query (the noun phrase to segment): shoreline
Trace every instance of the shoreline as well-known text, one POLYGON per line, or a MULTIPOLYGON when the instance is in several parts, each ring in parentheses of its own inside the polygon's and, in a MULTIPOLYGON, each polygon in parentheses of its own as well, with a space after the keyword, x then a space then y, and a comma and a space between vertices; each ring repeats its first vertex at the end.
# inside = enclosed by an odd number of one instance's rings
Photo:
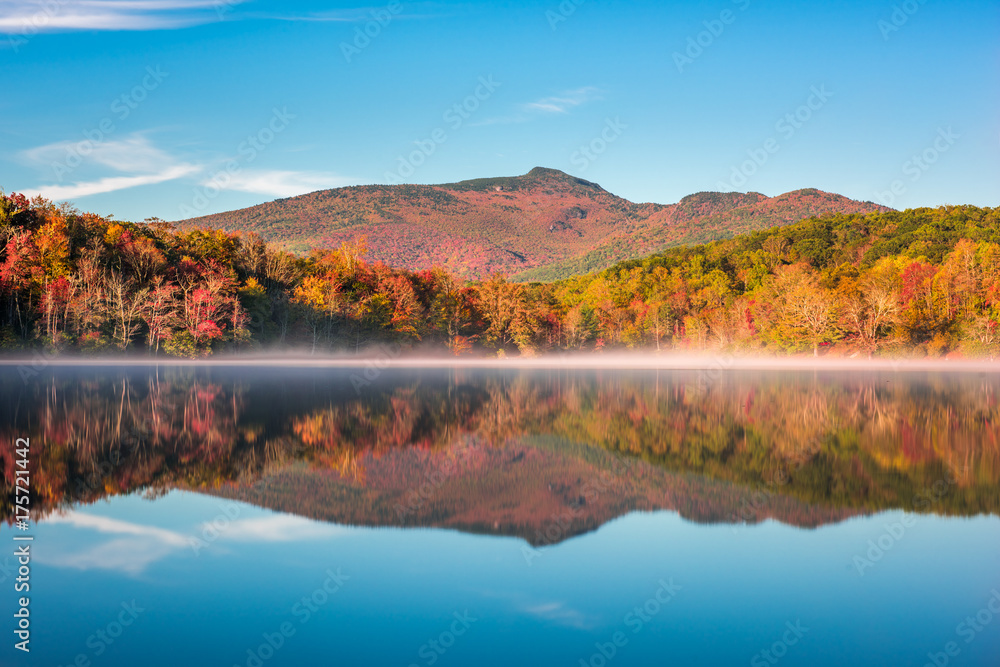
POLYGON ((749 370, 772 371, 887 371, 898 372, 943 371, 973 373, 1000 372, 1000 362, 983 359, 872 359, 793 357, 756 357, 752 356, 645 354, 557 355, 497 358, 489 357, 407 357, 384 352, 347 357, 328 355, 241 355, 209 357, 200 359, 166 358, 42 356, 0 358, 0 367, 25 367, 37 372, 49 367, 137 367, 302 368, 351 369, 355 368, 402 369, 460 369, 589 370, 659 370, 720 372, 749 370))

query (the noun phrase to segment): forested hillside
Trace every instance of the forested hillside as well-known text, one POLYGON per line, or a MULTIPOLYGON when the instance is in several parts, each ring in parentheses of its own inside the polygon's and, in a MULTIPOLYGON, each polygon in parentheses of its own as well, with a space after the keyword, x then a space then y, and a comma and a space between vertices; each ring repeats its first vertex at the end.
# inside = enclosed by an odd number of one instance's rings
POLYGON ((1000 221, 997 209, 962 206, 857 215, 830 215, 712 243, 679 248, 559 282, 519 284, 499 274, 469 282, 438 266, 411 271, 372 262, 364 239, 351 239, 332 251, 316 251, 304 259, 266 245, 257 235, 207 230, 176 230, 163 222, 125 223, 13 195, 0 197, 0 346, 6 349, 42 348, 84 352, 115 351, 154 355, 200 356, 220 351, 296 347, 311 350, 355 350, 381 341, 449 350, 454 353, 529 354, 558 350, 656 349, 713 349, 739 352, 940 355, 955 353, 992 356, 997 352, 1000 284, 1000 221))

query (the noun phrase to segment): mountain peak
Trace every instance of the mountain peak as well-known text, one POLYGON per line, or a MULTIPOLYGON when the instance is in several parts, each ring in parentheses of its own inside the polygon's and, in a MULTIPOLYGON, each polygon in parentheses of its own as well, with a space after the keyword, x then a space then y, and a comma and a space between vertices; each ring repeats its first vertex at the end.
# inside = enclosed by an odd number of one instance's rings
POLYGON ((575 178, 558 169, 536 166, 521 178, 531 178, 539 180, 543 179, 562 180, 569 180, 575 178))
POLYGON ((481 178, 440 185, 441 188, 457 191, 515 191, 520 190, 524 191, 545 188, 577 189, 593 193, 605 193, 606 191, 599 185, 571 175, 557 169, 542 167, 535 167, 522 176, 481 178))

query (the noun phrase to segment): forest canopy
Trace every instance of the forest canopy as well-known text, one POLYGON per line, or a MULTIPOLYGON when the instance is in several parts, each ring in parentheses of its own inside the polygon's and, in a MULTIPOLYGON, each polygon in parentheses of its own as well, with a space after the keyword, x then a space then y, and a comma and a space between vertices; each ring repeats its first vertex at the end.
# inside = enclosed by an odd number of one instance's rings
POLYGON ((63 352, 193 356, 291 347, 313 351, 354 350, 380 343, 472 353, 531 355, 560 350, 721 350, 747 353, 936 356, 951 354, 994 357, 1000 344, 997 297, 1000 292, 1000 215, 995 207, 949 206, 867 214, 834 214, 710 243, 676 248, 602 271, 551 283, 517 283, 500 274, 478 281, 466 281, 437 266, 414 272, 366 261, 367 241, 360 238, 300 258, 267 245, 257 235, 211 230, 178 230, 163 221, 120 222, 35 198, 0 193, 0 351, 44 349, 63 352))

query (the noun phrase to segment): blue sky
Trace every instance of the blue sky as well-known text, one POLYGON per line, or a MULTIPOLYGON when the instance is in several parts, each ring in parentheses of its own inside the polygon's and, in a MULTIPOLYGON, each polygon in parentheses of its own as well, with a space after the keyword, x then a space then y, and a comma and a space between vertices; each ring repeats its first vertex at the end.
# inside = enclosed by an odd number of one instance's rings
POLYGON ((392 1, 368 6, 338 2, 253 0, 6 0, 0 6, 0 66, 5 90, 0 100, 0 188, 72 201, 82 209, 136 221, 154 215, 168 220, 238 208, 284 196, 344 185, 393 182, 440 183, 478 177, 522 174, 535 166, 554 167, 593 181, 630 200, 670 203, 698 190, 750 190, 772 195, 807 186, 902 207, 967 203, 995 206, 1000 195, 1000 2, 986 0, 818 3, 742 0, 673 3, 578 0, 478 4, 392 1))

